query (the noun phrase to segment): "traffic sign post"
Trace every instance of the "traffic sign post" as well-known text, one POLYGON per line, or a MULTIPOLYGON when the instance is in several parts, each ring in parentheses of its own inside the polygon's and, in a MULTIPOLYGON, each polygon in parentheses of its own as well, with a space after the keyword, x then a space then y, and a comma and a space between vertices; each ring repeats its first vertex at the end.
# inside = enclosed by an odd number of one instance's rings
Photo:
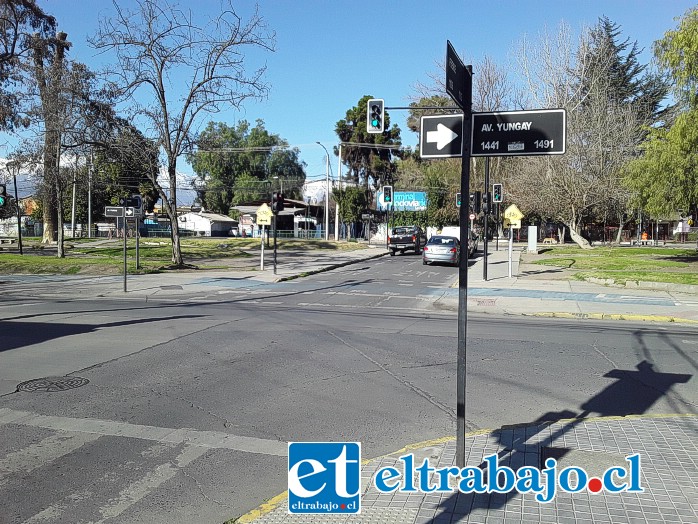
POLYGON ((505 225, 507 220, 509 224, 509 257, 508 261, 509 265, 508 270, 509 278, 512 278, 513 254, 513 230, 521 228, 521 220, 524 216, 523 214, 515 204, 512 204, 504 211, 505 225))
MULTIPOLYGON (((472 105, 472 66, 465 66, 449 41, 447 41, 446 62, 446 91, 463 111, 463 115, 443 115, 426 120, 434 128, 424 130, 425 116, 422 120, 422 132, 420 138, 420 153, 423 158, 441 158, 461 156, 461 194, 470 194, 470 150, 472 127, 471 117, 472 105), (462 122, 456 119, 462 116, 462 122)), ((465 467, 466 450, 465 445, 466 419, 466 362, 467 330, 467 294, 469 249, 465 249, 466 256, 461 258, 459 264, 457 379, 456 465, 461 468, 465 467)), ((468 222, 469 210, 467 206, 461 206, 459 210, 460 238, 466 240, 469 236, 468 222)))
POLYGON ((477 113, 472 114, 472 128, 471 156, 520 156, 564 154, 566 145, 566 113, 564 109, 547 109, 544 110, 477 113))
POLYGON ((454 115, 445 115, 423 116, 420 121, 420 156, 423 158, 454 158, 459 157, 463 158, 464 114, 456 114, 454 115))
POLYGON ((260 253, 260 270, 264 272, 264 230, 265 226, 270 226, 273 213, 270 207, 264 202, 257 210, 256 215, 256 220, 257 224, 262 226, 261 242, 260 253))

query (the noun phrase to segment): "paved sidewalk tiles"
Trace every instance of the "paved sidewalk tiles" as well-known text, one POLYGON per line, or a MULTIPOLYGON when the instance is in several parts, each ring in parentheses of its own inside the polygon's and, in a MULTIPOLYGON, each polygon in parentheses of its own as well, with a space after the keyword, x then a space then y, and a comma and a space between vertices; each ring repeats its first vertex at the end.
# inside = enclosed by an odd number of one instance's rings
MULTIPOLYGON (((490 432, 472 434, 466 437, 467 465, 478 466, 486 455, 500 453, 500 464, 515 468, 525 465, 540 466, 541 453, 550 448, 558 451, 560 468, 574 464, 574 460, 587 460, 584 464, 591 476, 595 461, 599 467, 623 461, 625 456, 639 452, 641 456, 641 483, 645 493, 592 493, 585 491, 573 494, 559 493, 549 504, 541 504, 534 499, 534 494, 465 494, 455 491, 447 494, 399 493, 383 494, 373 487, 372 478, 377 469, 391 465, 402 471, 403 464, 399 459, 405 451, 369 461, 362 468, 362 512, 358 515, 292 515, 287 512, 287 503, 284 496, 274 510, 255 518, 243 517, 237 522, 253 522, 257 524, 273 524, 338 523, 349 524, 380 523, 384 524, 497 523, 543 522, 558 523, 698 523, 698 416, 630 416, 593 419, 574 419, 524 427, 504 428, 490 432)), ((437 468, 455 465, 456 441, 452 439, 413 450, 416 465, 429 456, 431 465, 437 468)))

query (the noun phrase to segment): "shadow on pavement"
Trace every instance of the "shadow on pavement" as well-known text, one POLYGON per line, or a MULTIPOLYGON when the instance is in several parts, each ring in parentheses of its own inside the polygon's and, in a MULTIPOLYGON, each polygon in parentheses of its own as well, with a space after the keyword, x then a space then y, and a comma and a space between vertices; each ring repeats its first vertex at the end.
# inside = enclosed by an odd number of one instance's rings
MULTIPOLYGON (((602 417, 613 416, 640 415, 645 413, 676 384, 686 384, 693 375, 656 372, 651 362, 644 360, 636 365, 636 370, 613 369, 603 376, 618 379, 579 406, 583 411, 578 414, 569 410, 545 413, 531 424, 503 427, 495 433, 499 445, 502 449, 498 454, 500 464, 508 466, 516 471, 524 466, 544 468, 545 452, 559 460, 569 452, 567 448, 551 446, 560 438, 571 431, 593 413, 602 417), (533 437, 538 435, 553 423, 570 419, 546 438, 534 443, 529 443, 533 437)), ((457 491, 440 503, 439 509, 434 518, 434 522, 451 522, 451 514, 468 515, 478 510, 489 510, 503 508, 511 500, 519 496, 518 492, 514 490, 505 494, 496 493, 490 494, 464 493, 457 491)), ((483 461, 479 466, 484 472, 486 465, 483 461)))

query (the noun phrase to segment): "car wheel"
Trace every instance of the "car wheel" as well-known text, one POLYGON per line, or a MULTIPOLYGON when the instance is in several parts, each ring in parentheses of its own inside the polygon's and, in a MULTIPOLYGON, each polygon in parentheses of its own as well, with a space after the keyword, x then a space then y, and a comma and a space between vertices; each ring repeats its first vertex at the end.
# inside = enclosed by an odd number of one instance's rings
POLYGON ((423 265, 429 265, 429 262, 428 264, 427 260, 423 259, 423 265))
POLYGON ((390 256, 394 256, 396 251, 394 250, 390 250, 390 256))

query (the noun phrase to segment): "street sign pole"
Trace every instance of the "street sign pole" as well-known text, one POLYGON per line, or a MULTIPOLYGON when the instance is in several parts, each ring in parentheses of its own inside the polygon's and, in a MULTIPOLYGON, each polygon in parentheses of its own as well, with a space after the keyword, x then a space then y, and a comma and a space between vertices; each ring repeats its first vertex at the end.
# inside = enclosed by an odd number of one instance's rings
POLYGON ((136 244, 136 269, 140 269, 139 248, 139 234, 140 216, 136 215, 136 226, 135 230, 136 244))
POLYGON ((508 258, 508 277, 512 279, 513 251, 513 227, 510 222, 509 235, 508 258))
MULTIPOLYGON (((446 90, 463 112, 462 144, 461 165, 461 195, 468 195, 470 191, 470 168, 472 124, 472 66, 465 66, 451 44, 447 40, 446 81, 446 90)), ((456 465, 460 468, 465 467, 466 448, 465 443, 466 421, 466 371, 467 339, 467 303, 468 265, 469 251, 466 246, 465 251, 466 255, 459 260, 458 330, 457 367, 457 406, 456 465)), ((460 238, 465 241, 467 247, 469 208, 462 205, 459 210, 460 238)))
POLYGON ((127 220, 124 214, 123 219, 123 267, 124 279, 123 283, 124 287, 123 288, 125 294, 127 291, 127 220))
POLYGON ((260 270, 264 272, 264 247, 265 227, 267 226, 262 225, 261 236, 261 247, 260 266, 260 270))
MULTIPOLYGON (((490 209, 492 206, 492 202, 488 199, 486 212, 484 214, 484 249, 483 272, 483 280, 487 282, 488 278, 487 272, 488 266, 488 237, 489 219, 490 209)), ((487 196, 489 189, 490 165, 490 157, 485 157, 485 173, 484 190, 483 194, 487 196)))

